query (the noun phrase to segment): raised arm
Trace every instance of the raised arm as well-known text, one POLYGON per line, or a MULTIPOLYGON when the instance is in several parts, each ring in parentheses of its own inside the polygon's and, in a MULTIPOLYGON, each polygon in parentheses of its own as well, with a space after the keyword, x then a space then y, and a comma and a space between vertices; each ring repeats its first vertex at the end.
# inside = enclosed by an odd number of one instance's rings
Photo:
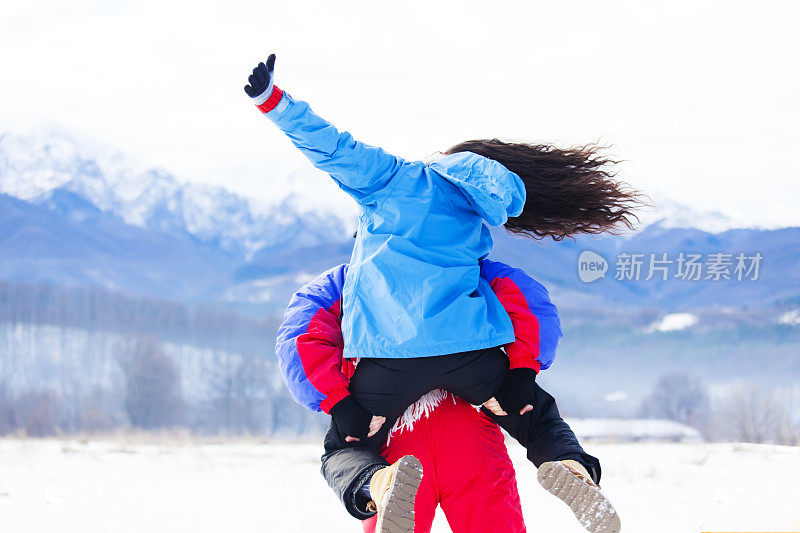
POLYGON ((380 149, 357 141, 347 132, 340 132, 331 124, 314 113, 306 102, 294 99, 275 85, 273 75, 275 55, 271 54, 266 63, 260 63, 253 71, 245 90, 259 109, 279 127, 316 167, 328 173, 342 189, 364 205, 377 205, 388 195, 404 162, 380 149))

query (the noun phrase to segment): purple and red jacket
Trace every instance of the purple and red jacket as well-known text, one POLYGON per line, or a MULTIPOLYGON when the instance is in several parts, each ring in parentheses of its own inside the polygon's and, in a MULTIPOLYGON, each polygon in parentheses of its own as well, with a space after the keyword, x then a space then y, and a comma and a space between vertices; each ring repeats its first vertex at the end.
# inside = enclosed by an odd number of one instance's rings
MULTIPOLYGON (((344 344, 341 328, 341 297, 348 265, 342 264, 325 272, 304 286, 292 297, 277 335, 276 352, 283 378, 293 398, 309 410, 329 412, 334 405, 349 394, 348 386, 356 365, 356 359, 343 359, 344 344)), ((510 368, 531 368, 537 372, 549 368, 554 359, 557 346, 562 334, 558 313, 545 287, 519 269, 497 262, 484 259, 481 263, 481 275, 491 286, 512 321, 516 341, 503 346, 510 360, 510 368)))

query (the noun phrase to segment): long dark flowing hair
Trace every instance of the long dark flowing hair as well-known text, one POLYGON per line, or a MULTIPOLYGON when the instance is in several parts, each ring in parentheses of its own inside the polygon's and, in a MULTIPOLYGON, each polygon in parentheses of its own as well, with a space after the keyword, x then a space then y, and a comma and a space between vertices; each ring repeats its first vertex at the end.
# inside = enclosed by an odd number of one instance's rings
POLYGON ((638 219, 634 213, 637 207, 647 205, 642 194, 616 179, 613 167, 618 161, 602 154, 603 147, 595 144, 566 148, 560 148, 549 145, 506 142, 497 139, 465 141, 450 148, 444 153, 472 152, 499 162, 522 178, 528 195, 522 215, 507 220, 505 227, 509 232, 537 239, 548 237, 559 240, 581 233, 597 234, 605 232, 617 234, 626 228, 631 230, 638 219))

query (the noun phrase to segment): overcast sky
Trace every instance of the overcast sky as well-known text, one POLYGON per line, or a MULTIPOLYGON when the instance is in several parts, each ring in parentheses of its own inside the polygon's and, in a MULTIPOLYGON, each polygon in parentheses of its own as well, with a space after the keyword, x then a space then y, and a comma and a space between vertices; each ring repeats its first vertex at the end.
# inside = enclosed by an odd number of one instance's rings
POLYGON ((42 116, 102 139, 190 181, 211 181, 261 198, 269 194, 270 180, 235 170, 270 159, 291 167, 302 164, 285 139, 254 109, 241 89, 252 67, 274 50, 278 85, 310 102, 317 112, 360 139, 408 158, 418 158, 468 138, 493 136, 569 144, 597 141, 613 144, 613 153, 626 160, 622 174, 631 184, 702 209, 719 210, 750 223, 800 225, 800 178, 797 164, 800 141, 800 4, 796 2, 703 1, 443 2, 281 2, 58 1, 3 2, 0 12, 0 115, 8 124, 42 116))

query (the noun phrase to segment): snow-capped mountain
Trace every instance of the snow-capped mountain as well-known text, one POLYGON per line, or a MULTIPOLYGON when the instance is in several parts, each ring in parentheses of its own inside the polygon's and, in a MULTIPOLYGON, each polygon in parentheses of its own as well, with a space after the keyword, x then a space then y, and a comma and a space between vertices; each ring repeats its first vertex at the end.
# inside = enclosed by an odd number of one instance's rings
MULTIPOLYGON (((264 164, 247 164, 209 171, 230 174, 232 179, 253 180, 256 174, 263 183, 267 193, 257 200, 237 195, 224 188, 197 183, 183 182, 166 170, 150 166, 102 142, 53 124, 39 124, 26 130, 0 133, 0 192, 36 204, 47 203, 55 190, 66 190, 80 195, 101 210, 115 214, 128 224, 147 229, 191 236, 203 243, 212 243, 231 253, 241 253, 248 258, 259 249, 290 243, 305 246, 329 240, 330 235, 316 236, 290 230, 300 217, 307 230, 319 225, 344 231, 352 225, 355 208, 349 200, 330 194, 336 188, 309 178, 303 170, 280 168, 271 169, 264 164)), ((692 228, 714 233, 747 226, 721 212, 701 212, 659 195, 653 198, 654 207, 642 211, 640 229, 654 224, 664 228, 692 228)), ((309 165, 306 173, 314 172, 309 165)))
POLYGON ((202 184, 182 183, 164 169, 150 168, 118 151, 92 139, 77 135, 55 126, 44 126, 25 133, 7 133, 0 135, 0 192, 36 204, 53 206, 58 203, 58 191, 68 191, 82 197, 102 211, 114 214, 129 225, 177 236, 189 236, 201 243, 214 246, 234 256, 247 258, 263 248, 312 245, 330 240, 332 235, 346 234, 345 221, 334 213, 300 208, 301 204, 293 194, 284 194, 268 209, 222 188, 202 184))
MULTIPOLYGON (((251 200, 222 188, 181 182, 167 171, 150 168, 101 143, 50 126, 23 134, 6 132, 0 139, 0 279, 43 281, 54 284, 95 285, 110 289, 168 298, 213 300, 280 309, 298 286, 320 272, 348 260, 352 249, 352 211, 342 207, 339 197, 325 203, 325 189, 308 187, 318 182, 287 175, 263 167, 246 170, 266 175, 262 182, 276 190, 272 198, 251 200)), ((678 311, 702 306, 760 304, 773 301, 800 302, 798 228, 768 230, 751 228, 731 229, 742 225, 721 213, 700 213, 672 201, 655 198, 656 208, 643 213, 639 231, 623 236, 579 236, 575 241, 530 243, 496 230, 493 258, 527 269, 550 288, 554 296, 567 305, 599 305, 611 301, 633 306, 655 305, 678 311), (577 275, 578 254, 587 249, 603 255, 614 270, 615 254, 626 252, 662 254, 735 252, 760 253, 765 257, 761 279, 753 283, 623 282, 609 278, 593 284, 582 284, 577 275)))
POLYGON ((660 195, 653 195, 652 200, 653 206, 642 210, 640 217, 641 228, 656 226, 666 229, 680 228, 687 229, 697 229, 714 234, 733 229, 739 229, 749 227, 749 225, 718 211, 699 211, 660 195))

